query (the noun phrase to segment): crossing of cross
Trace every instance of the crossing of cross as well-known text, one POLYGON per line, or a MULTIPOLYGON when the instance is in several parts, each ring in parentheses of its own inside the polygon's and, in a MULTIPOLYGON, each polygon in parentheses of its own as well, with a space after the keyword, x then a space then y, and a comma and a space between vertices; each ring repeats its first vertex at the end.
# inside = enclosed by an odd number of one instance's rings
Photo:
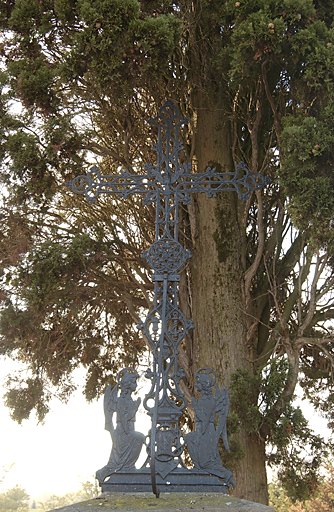
MULTIPOLYGON (((191 491, 216 490, 226 490, 232 481, 232 474, 217 461, 211 468, 194 452, 194 468, 188 471, 181 457, 186 443, 180 431, 179 421, 187 404, 181 389, 181 383, 184 373, 179 364, 179 348, 192 326, 191 319, 186 319, 179 306, 178 288, 181 273, 191 255, 178 240, 179 230, 179 205, 190 203, 192 193, 206 193, 210 198, 222 192, 235 191, 240 199, 247 199, 255 190, 263 188, 269 182, 263 175, 250 171, 245 164, 239 164, 234 171, 219 172, 211 166, 201 172, 192 172, 191 163, 181 161, 181 128, 186 122, 173 102, 167 101, 159 110, 157 117, 149 122, 158 130, 157 142, 153 147, 156 154, 156 164, 145 164, 145 174, 130 173, 127 169, 117 175, 103 175, 95 165, 84 175, 77 176, 68 184, 74 192, 85 196, 92 203, 101 195, 115 195, 125 199, 134 194, 142 195, 145 203, 155 203, 155 240, 143 255, 153 270, 154 292, 152 306, 140 327, 153 354, 152 367, 145 373, 150 382, 150 388, 144 400, 144 406, 151 418, 151 427, 147 449, 149 458, 142 469, 128 468, 123 460, 121 473, 107 465, 100 475, 101 490, 149 490, 145 477, 149 471, 152 490, 158 497, 161 490, 185 490, 191 491)), ((199 374, 200 385, 213 383, 211 369, 199 374)), ((227 398, 224 407, 218 408, 226 425, 227 407, 227 398)), ((213 442, 208 436, 207 443, 213 442)), ((191 448, 189 437, 189 453, 191 448)))

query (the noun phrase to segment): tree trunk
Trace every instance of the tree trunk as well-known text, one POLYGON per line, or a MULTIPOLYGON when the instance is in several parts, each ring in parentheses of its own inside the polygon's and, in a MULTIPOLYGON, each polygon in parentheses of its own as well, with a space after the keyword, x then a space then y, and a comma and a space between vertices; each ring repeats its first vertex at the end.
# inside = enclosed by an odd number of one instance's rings
MULTIPOLYGON (((246 345, 246 328, 244 286, 245 256, 244 228, 241 217, 244 208, 234 191, 220 194, 218 198, 208 198, 202 194, 197 194, 194 199, 194 221, 192 225, 193 253, 191 265, 191 275, 192 315, 194 322, 193 364, 194 370, 205 367, 212 367, 216 372, 218 382, 229 386, 232 374, 241 369, 252 371, 252 349, 246 345)), ((215 103, 210 103, 208 96, 197 95, 194 102, 197 119, 195 146, 195 158, 198 172, 203 172, 208 165, 221 166, 222 170, 234 170, 231 154, 230 127, 223 99, 220 104, 215 93, 215 103)), ((236 481, 235 495, 263 503, 268 501, 264 444, 255 434, 249 435, 241 430, 237 435, 237 440, 243 455, 233 469, 236 481)))

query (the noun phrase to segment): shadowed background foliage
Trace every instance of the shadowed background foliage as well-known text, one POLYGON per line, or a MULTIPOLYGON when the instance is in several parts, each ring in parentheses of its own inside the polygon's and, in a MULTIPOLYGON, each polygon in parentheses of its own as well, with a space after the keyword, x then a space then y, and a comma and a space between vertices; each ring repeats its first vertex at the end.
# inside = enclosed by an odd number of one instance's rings
POLYGON ((232 395, 231 433, 232 459, 225 459, 237 472, 237 495, 266 502, 265 460, 274 466, 291 496, 300 498, 316 489, 318 472, 325 449, 324 441, 312 432, 293 400, 298 382, 307 398, 333 423, 333 287, 334 205, 333 140, 334 6, 324 1, 298 0, 197 1, 77 0, 1 0, 0 132, 1 184, 1 353, 25 363, 29 372, 9 376, 6 399, 14 418, 22 422, 34 408, 40 420, 47 414, 50 395, 56 391, 65 401, 74 388, 71 372, 80 365, 86 368, 85 394, 89 400, 96 398, 121 367, 136 364, 147 345, 135 327, 153 299, 148 267, 141 255, 153 239, 154 212, 137 197, 122 201, 110 197, 91 205, 68 191, 64 183, 97 162, 104 173, 117 173, 121 168, 136 172, 155 158, 152 148, 155 135, 146 121, 167 98, 175 100, 190 123, 183 131, 185 158, 193 160, 194 170, 212 164, 222 168, 243 160, 253 169, 271 177, 271 184, 243 206, 226 195, 211 204, 199 199, 182 211, 181 238, 195 256, 181 283, 181 300, 186 315, 193 318, 197 329, 184 346, 181 356, 187 372, 187 393, 193 393, 193 373, 199 366, 211 366, 224 376, 232 395))

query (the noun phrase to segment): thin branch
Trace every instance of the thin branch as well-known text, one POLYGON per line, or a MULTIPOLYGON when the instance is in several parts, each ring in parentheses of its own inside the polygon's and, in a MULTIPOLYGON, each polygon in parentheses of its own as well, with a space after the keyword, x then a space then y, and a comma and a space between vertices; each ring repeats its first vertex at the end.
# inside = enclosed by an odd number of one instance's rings
POLYGON ((273 113, 275 130, 278 142, 279 142, 280 135, 281 131, 281 121, 280 116, 273 97, 269 86, 267 74, 267 70, 268 60, 267 60, 263 62, 262 67, 262 78, 267 98, 271 107, 271 109, 273 113))
POLYGON ((303 336, 296 339, 296 345, 300 348, 305 345, 316 345, 322 348, 324 348, 324 344, 334 343, 334 335, 331 337, 323 337, 325 338, 317 337, 307 337, 303 336))
POLYGON ((288 358, 289 369, 285 385, 281 394, 268 412, 264 420, 260 430, 260 434, 264 439, 268 438, 271 430, 271 426, 273 422, 276 423, 284 412, 286 405, 292 400, 298 380, 299 372, 299 360, 300 352, 298 348, 291 346, 290 340, 286 339, 284 344, 288 358))
POLYGON ((327 308, 321 308, 320 310, 316 312, 314 316, 314 320, 313 325, 315 325, 320 322, 324 322, 328 320, 334 319, 334 308, 329 308, 325 307, 327 308))
POLYGON ((318 299, 317 292, 317 288, 318 282, 325 268, 327 261, 327 257, 321 257, 317 253, 317 260, 316 260, 314 276, 312 281, 310 293, 310 297, 308 310, 303 321, 298 330, 298 337, 301 337, 307 329, 311 324, 315 313, 318 299))
POLYGON ((275 272, 271 277, 267 263, 265 258, 264 260, 264 264, 266 271, 268 281, 269 285, 269 292, 273 299, 276 311, 279 321, 276 323, 275 330, 278 330, 278 323, 281 327, 282 333, 287 333, 288 329, 286 321, 286 315, 283 315, 277 296, 277 291, 278 287, 277 285, 275 272))
POLYGON ((254 260, 252 264, 246 272, 244 280, 245 284, 246 304, 249 304, 251 299, 250 288, 251 290, 251 283, 258 269, 262 259, 264 251, 265 243, 265 231, 263 217, 263 200, 262 195, 260 191, 256 191, 256 194, 258 206, 257 216, 258 234, 258 242, 257 251, 254 260))

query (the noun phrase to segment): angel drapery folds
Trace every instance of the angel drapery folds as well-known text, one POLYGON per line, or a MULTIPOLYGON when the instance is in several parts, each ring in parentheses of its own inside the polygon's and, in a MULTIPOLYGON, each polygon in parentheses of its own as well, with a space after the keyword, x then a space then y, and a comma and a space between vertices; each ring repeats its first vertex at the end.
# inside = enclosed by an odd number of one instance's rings
POLYGON ((138 374, 135 370, 124 368, 118 375, 118 382, 113 388, 110 384, 106 389, 104 397, 105 429, 110 432, 112 441, 112 448, 109 460, 106 466, 96 472, 96 477, 101 484, 112 473, 124 470, 134 470, 136 462, 140 454, 143 445, 145 441, 145 437, 142 433, 134 431, 135 418, 140 402, 140 398, 133 400, 131 394, 136 390, 137 384, 138 374), (113 418, 114 413, 116 413, 116 428, 114 427, 113 418))
POLYGON ((220 389, 216 384, 214 374, 211 369, 201 369, 196 374, 196 388, 199 393, 199 399, 193 398, 192 403, 195 413, 195 421, 196 419, 195 431, 188 433, 185 438, 189 453, 195 468, 224 479, 228 486, 234 486, 232 474, 229 470, 224 467, 220 458, 218 445, 220 437, 222 439, 226 450, 229 451, 226 427, 226 423, 229 405, 228 393, 225 387, 220 389))

